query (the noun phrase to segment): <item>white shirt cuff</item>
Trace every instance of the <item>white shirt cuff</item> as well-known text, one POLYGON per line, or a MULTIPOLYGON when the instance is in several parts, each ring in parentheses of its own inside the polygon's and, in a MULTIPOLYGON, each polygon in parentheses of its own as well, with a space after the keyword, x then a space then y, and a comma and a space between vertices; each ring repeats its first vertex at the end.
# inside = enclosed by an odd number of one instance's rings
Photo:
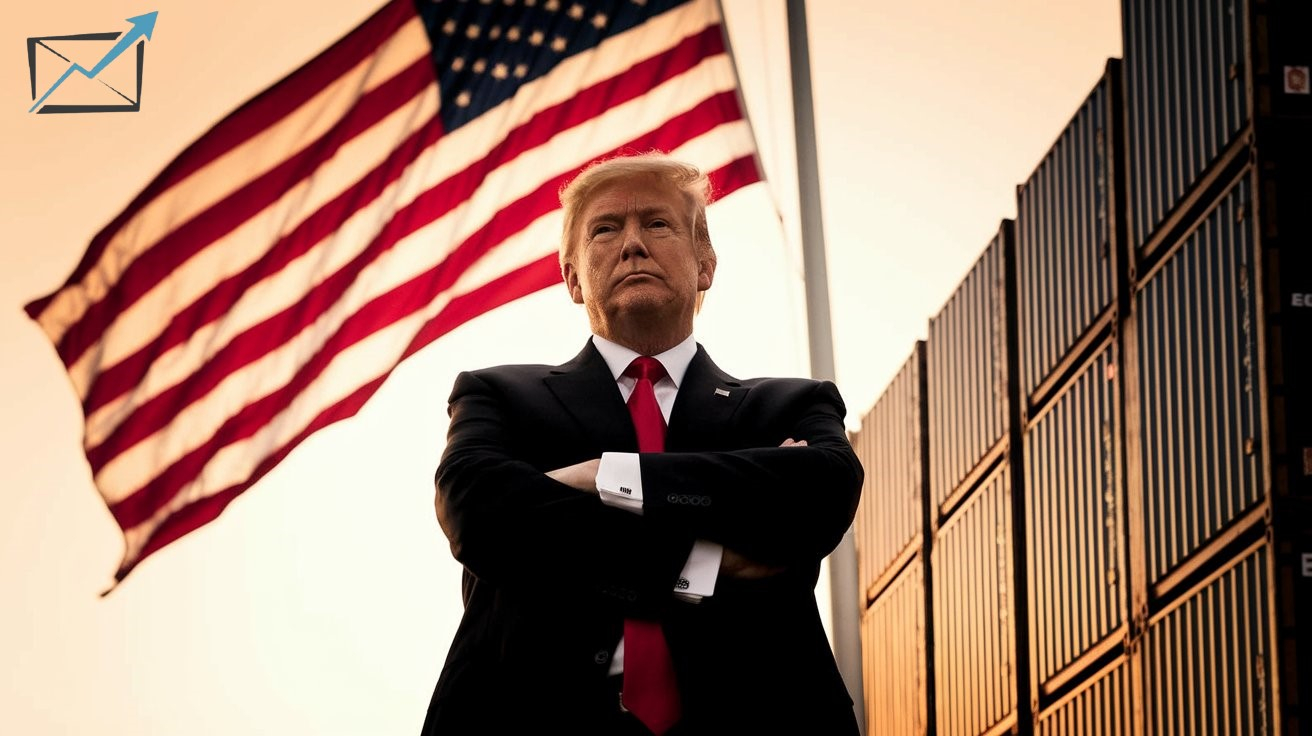
POLYGON ((642 481, 638 453, 606 452, 601 456, 596 479, 596 485, 602 502, 608 505, 624 509, 642 515, 643 507, 642 481))
POLYGON ((724 548, 717 543, 699 539, 695 541, 675 587, 675 596, 688 602, 700 602, 701 598, 713 595, 724 548))

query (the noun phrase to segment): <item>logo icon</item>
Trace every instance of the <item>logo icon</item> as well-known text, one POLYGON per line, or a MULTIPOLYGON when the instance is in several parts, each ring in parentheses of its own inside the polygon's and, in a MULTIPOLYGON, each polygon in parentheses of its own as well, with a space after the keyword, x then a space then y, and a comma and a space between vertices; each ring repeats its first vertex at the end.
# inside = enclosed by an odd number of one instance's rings
POLYGON ((1309 66, 1284 66, 1284 92, 1290 94, 1309 94, 1309 66))
POLYGON ((145 41, 151 39, 158 12, 153 12, 126 19, 132 26, 129 30, 58 36, 31 37, 26 40, 33 104, 29 110, 38 114, 108 112, 135 112, 140 110, 145 41), (136 43, 135 69, 130 62, 130 57, 120 60, 122 55, 136 43), (58 73, 38 99, 38 78, 45 84, 58 73), (135 97, 118 88, 128 88, 135 83, 135 97), (115 43, 106 50, 107 42, 115 43))

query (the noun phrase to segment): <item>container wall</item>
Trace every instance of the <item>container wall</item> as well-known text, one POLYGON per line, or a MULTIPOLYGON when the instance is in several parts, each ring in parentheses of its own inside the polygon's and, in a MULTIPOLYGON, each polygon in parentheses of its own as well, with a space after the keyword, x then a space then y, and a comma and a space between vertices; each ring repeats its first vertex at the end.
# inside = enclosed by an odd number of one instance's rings
POLYGON ((1114 285, 1112 237, 1108 113, 1112 85, 1106 77, 1095 88, 1028 181, 1018 190, 1016 232, 1019 338, 1019 365, 1022 397, 1029 397, 1114 299, 1114 285))
POLYGON ((870 606, 862 617, 863 672, 868 725, 866 733, 884 736, 921 736, 927 732, 928 716, 926 643, 927 639, 924 610, 924 567, 918 556, 897 577, 870 606))
POLYGON ((1156 583, 1231 520, 1260 500, 1263 490, 1259 442, 1260 405, 1255 329, 1255 286, 1251 283, 1252 241, 1251 224, 1246 219, 1249 186, 1241 179, 1177 252, 1171 255, 1136 295, 1139 405, 1147 567, 1150 583, 1156 583))
POLYGON ((935 535, 932 548, 936 719, 938 736, 971 736, 982 733, 1008 716, 1016 705, 1016 675, 1012 564, 1011 481, 1009 469, 1005 464, 996 470, 935 535))
POLYGON ((1246 81, 1247 2, 1243 0, 1122 0, 1126 124, 1127 180, 1129 211, 1128 234, 1134 246, 1142 246, 1251 117, 1246 81))
POLYGON ((1134 732, 1132 723, 1133 701, 1130 667, 1127 660, 1118 665, 1101 673, 1092 681, 1083 685, 1072 695, 1041 714, 1035 729, 1036 736, 1131 736, 1134 732))
POLYGON ((1041 685, 1124 624, 1126 594, 1123 496, 1120 469, 1120 427, 1116 408, 1112 350, 1109 346, 1092 360, 1026 433, 1024 443, 1030 628, 1030 650, 1036 678, 1041 685))
POLYGON ((929 320, 927 355, 931 492, 935 508, 939 508, 995 444, 1003 438, 1007 430, 1007 406, 1005 256, 1010 228, 1004 226, 1001 235, 993 240, 938 315, 929 320))
POLYGON ((1236 565, 1149 626, 1143 641, 1146 734, 1274 734, 1270 642, 1270 615, 1267 549, 1264 544, 1240 559, 1236 565))
POLYGON ((865 595, 890 566, 920 541, 923 523, 924 484, 922 423, 924 395, 921 389, 923 341, 916 348, 872 409, 864 418, 853 444, 866 472, 855 528, 861 594, 865 595))

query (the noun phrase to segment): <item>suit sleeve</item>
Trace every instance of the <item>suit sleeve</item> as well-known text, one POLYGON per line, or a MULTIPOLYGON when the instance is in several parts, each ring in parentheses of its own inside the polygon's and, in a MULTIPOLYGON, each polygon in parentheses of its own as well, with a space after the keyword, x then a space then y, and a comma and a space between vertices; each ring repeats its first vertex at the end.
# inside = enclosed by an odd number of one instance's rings
MULTIPOLYGON (((596 592, 629 612, 646 610, 670 600, 674 584, 691 547, 692 537, 628 512, 605 506, 598 496, 584 493, 558 483, 528 461, 515 448, 538 440, 517 435, 515 413, 526 409, 509 406, 505 396, 477 374, 463 372, 457 379, 450 399, 448 441, 436 474, 436 508, 438 520, 449 541, 453 556, 477 577, 505 587, 531 589, 540 595, 578 595, 584 591, 596 592)), ((560 467, 589 458, 562 459, 560 467)))
POLYGON ((678 452, 642 455, 645 515, 694 537, 715 541, 761 563, 790 566, 816 563, 835 548, 854 519, 864 472, 850 445, 843 422, 844 406, 835 386, 822 381, 803 394, 786 399, 773 418, 750 419, 768 426, 761 432, 773 445, 720 452, 678 452), (778 443, 789 437, 809 443, 804 447, 777 447, 778 443))

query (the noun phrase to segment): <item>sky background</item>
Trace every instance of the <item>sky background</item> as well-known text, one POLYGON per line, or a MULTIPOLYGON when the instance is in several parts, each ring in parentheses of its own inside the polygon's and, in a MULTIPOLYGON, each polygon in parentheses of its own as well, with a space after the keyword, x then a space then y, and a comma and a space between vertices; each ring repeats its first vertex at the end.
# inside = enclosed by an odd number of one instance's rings
MULTIPOLYGON (((458 370, 508 362, 563 362, 579 350, 587 335, 586 319, 561 287, 540 292, 461 327, 404 363, 357 417, 317 433, 210 525, 145 561, 114 594, 101 599, 122 553, 121 535, 94 488, 81 448, 81 413, 54 350, 20 307, 61 285, 91 238, 183 147, 232 109, 312 56, 377 9, 374 0, 252 2, 54 0, 8 8, 0 55, 0 371, 0 732, 15 734, 404 734, 416 732, 460 614, 459 573, 432 513, 432 476, 445 436, 445 397, 458 370), (124 18, 159 10, 154 39, 148 42, 142 111, 115 115, 31 115, 25 38, 126 29, 124 18)), ((925 2, 811 0, 808 13, 837 376, 854 430, 1005 218, 1015 216, 1015 186, 1025 181, 1121 48, 1116 0, 940 0, 925 2)), ((724 0, 725 16, 769 183, 736 193, 713 209, 710 224, 721 262, 695 334, 724 368, 740 376, 808 374, 783 0, 724 0)))

